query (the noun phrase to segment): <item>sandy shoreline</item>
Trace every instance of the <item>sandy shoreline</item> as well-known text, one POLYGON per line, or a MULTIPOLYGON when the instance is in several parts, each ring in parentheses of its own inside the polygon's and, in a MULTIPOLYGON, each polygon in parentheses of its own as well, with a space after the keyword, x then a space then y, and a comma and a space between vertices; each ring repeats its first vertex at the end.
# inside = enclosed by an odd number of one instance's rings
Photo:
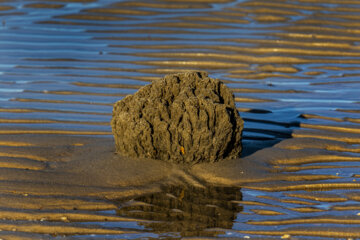
MULTIPOLYGON (((153 196, 151 202, 158 198, 163 191, 171 191, 175 186, 175 198, 179 207, 183 206, 182 197, 189 197, 202 189, 214 188, 225 189, 231 187, 235 189, 243 188, 264 191, 296 191, 303 190, 310 191, 345 188, 350 189, 360 189, 360 184, 356 182, 336 182, 341 177, 328 174, 299 174, 303 165, 325 162, 329 163, 339 161, 358 162, 360 158, 345 152, 358 152, 358 148, 353 148, 345 142, 313 138, 296 137, 284 140, 274 146, 262 149, 241 159, 233 159, 211 164, 198 164, 193 166, 177 165, 150 159, 132 159, 114 154, 114 141, 108 137, 89 137, 48 134, 38 135, 26 134, 10 135, 0 135, 1 155, 13 161, 7 162, 2 159, 0 172, 1 178, 0 192, 1 200, 0 218, 11 220, 11 224, 7 222, 0 222, 0 228, 6 231, 0 234, 5 237, 8 230, 15 229, 21 232, 29 232, 30 239, 38 234, 64 234, 68 235, 105 234, 128 234, 132 232, 78 226, 75 222, 120 221, 147 222, 147 217, 140 215, 133 215, 125 206, 138 209, 132 199, 145 199, 141 196, 153 196), (124 203, 122 215, 102 214, 99 210, 117 210, 119 205, 124 203), (39 221, 35 225, 23 224, 24 220, 39 221), (67 224, 53 225, 53 221, 67 224), (326 183, 315 183, 325 179, 326 183), (334 150, 344 151, 335 154, 334 150)), ((312 234, 312 230, 294 230, 283 232, 262 232, 263 234, 278 235, 287 233, 305 235, 312 234)), ((323 195, 324 201, 346 201, 348 198, 340 199, 335 196, 323 195)), ((312 200, 311 192, 294 196, 312 200)), ((258 214, 273 215, 281 214, 275 211, 259 211, 258 214)), ((338 236, 359 236, 354 232, 344 233, 338 236)), ((318 236, 331 236, 319 229, 318 236)), ((349 223, 355 224, 358 219, 348 219, 349 223)), ((236 202, 253 205, 240 199, 236 202)), ((275 222, 270 224, 290 224, 285 222, 275 222)), ((248 224, 266 224, 260 221, 248 224)), ((311 211, 299 208, 295 211, 311 211)), ((21 238, 21 233, 13 235, 21 238)), ((322 167, 331 168, 335 167, 330 165, 322 167)), ((317 169, 314 165, 308 169, 317 169)), ((313 199, 322 199, 320 195, 313 199)), ((346 140, 346 133, 342 134, 346 140)))
POLYGON ((197 2, 185 0, 120 1, 112 0, 60 0, 21 4, 17 1, 1 1, 0 6, 0 79, 0 239, 127 239, 200 237, 269 239, 288 238, 310 239, 359 238, 360 184, 359 80, 360 46, 359 1, 323 0, 263 1, 202 0, 197 2), (154 160, 130 159, 114 155, 114 145, 109 124, 113 103, 157 78, 185 70, 203 70, 224 82, 234 94, 236 107, 244 121, 242 158, 209 165, 177 166, 154 160))
MULTIPOLYGON (((338 177, 322 175, 281 174, 284 169, 291 172, 296 172, 296 168, 300 165, 326 162, 330 163, 340 161, 355 162, 359 161, 360 157, 349 154, 350 152, 359 153, 359 148, 346 144, 347 134, 343 132, 343 141, 338 141, 304 137, 292 138, 284 140, 277 144, 260 150, 243 158, 230 159, 211 164, 197 164, 193 166, 167 163, 159 160, 130 158, 116 154, 113 139, 108 137, 81 137, 61 135, 39 135, 29 134, 14 135, 0 135, 1 151, 1 156, 14 159, 10 162, 2 161, 2 179, 10 181, 24 181, 28 183, 27 189, 31 192, 31 182, 36 184, 49 185, 50 195, 52 190, 61 194, 61 190, 52 189, 56 184, 74 186, 74 194, 80 187, 119 189, 144 188, 148 185, 156 190, 165 185, 186 185, 203 187, 209 184, 214 185, 235 186, 240 187, 251 183, 281 180, 295 181, 311 179, 333 179, 338 177), (333 151, 339 151, 336 155, 333 151)), ((99 191, 97 195, 108 198, 113 198, 99 191)), ((72 194, 71 189, 65 188, 68 194, 72 194)), ((133 190, 129 190, 134 194, 142 194, 133 190)), ((126 193, 121 193, 117 198, 121 198, 122 194, 127 197, 126 193)), ((96 195, 93 191, 89 191, 89 195, 96 195)))

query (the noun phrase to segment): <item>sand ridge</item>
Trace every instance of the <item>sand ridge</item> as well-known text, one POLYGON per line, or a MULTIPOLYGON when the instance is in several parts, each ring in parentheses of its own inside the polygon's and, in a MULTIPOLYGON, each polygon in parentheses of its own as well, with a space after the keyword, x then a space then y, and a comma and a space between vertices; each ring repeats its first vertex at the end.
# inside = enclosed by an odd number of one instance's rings
POLYGON ((18 1, 4 1, 0 2, 1 24, 0 109, 0 238, 4 239, 155 238, 206 237, 313 238, 360 238, 358 226, 359 200, 359 80, 359 0, 297 0, 201 1, 178 0, 174 1, 58 0, 20 6, 18 1), (187 70, 205 70, 212 77, 221 79, 234 93, 236 107, 245 121, 243 134, 244 158, 213 165, 198 165, 190 168, 169 165, 149 160, 133 161, 113 156, 110 123, 113 102, 137 91, 139 87, 165 75, 187 70), (198 222, 199 229, 181 228, 198 222), (192 219, 189 209, 197 209, 192 219))

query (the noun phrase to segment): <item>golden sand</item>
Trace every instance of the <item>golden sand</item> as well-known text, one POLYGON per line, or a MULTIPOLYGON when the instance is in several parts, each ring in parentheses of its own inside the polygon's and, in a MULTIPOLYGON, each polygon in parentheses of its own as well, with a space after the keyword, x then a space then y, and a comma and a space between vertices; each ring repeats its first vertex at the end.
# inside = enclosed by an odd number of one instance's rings
POLYGON ((95 238, 101 239, 110 235, 116 238, 159 237, 195 237, 204 238, 222 236, 277 238, 359 238, 360 185, 359 172, 360 149, 358 80, 360 58, 359 1, 352 0, 244 1, 235 2, 228 0, 122 1, 111 3, 92 0, 49 0, 18 7, 10 1, 2 1, 0 8, 4 46, 2 50, 6 60, 1 66, 2 85, 0 115, 0 239, 50 239, 56 236, 95 238), (173 165, 150 159, 131 159, 116 155, 108 123, 114 102, 163 75, 195 69, 205 70, 227 84, 235 94, 237 108, 245 119, 244 150, 243 157, 212 164, 200 164, 192 167, 173 165), (68 12, 72 5, 80 10, 68 12), (28 11, 42 11, 36 16, 28 11))

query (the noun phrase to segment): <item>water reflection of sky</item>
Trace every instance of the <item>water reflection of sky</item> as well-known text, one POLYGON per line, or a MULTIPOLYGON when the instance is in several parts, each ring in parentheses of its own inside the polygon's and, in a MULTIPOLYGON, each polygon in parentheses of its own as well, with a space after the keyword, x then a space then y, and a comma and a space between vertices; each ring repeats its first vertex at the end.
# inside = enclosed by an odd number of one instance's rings
MULTIPOLYGON (((22 89, 34 91, 26 97, 46 99, 58 99, 64 96, 50 92, 59 90, 74 91, 80 90, 86 93, 130 94, 135 91, 127 89, 120 89, 73 86, 71 83, 84 81, 95 83, 101 82, 143 85, 147 83, 130 78, 139 76, 150 77, 149 73, 139 72, 140 69, 151 69, 163 60, 178 60, 175 54, 174 58, 142 56, 142 53, 190 52, 199 52, 204 53, 213 52, 233 55, 238 53, 212 48, 218 46, 232 46, 249 48, 270 47, 280 38, 272 33, 287 33, 280 28, 298 24, 297 22, 315 14, 310 8, 314 3, 309 3, 298 9, 299 15, 289 15, 288 21, 270 22, 253 20, 259 13, 250 11, 252 5, 245 1, 231 1, 213 4, 209 7, 202 8, 174 9, 139 7, 140 10, 156 12, 155 14, 131 16, 121 15, 126 18, 122 21, 103 20, 99 21, 79 18, 66 17, 80 13, 83 15, 90 14, 83 10, 101 8, 120 1, 96 1, 91 3, 62 3, 64 7, 52 9, 29 8, 25 2, 16 2, 8 3, 15 8, 8 11, 9 15, 1 17, 4 22, 0 39, 0 50, 3 54, 0 58, 3 81, 15 82, 22 89), (235 20, 243 19, 244 23, 221 22, 187 21, 188 27, 174 27, 170 23, 182 23, 185 17, 212 17, 222 11, 233 11, 244 3, 243 12, 235 20), (182 45, 187 45, 190 49, 156 49, 155 45, 182 45), (202 28, 195 25, 191 28, 191 23, 209 24, 209 28, 202 28), (263 45, 256 44, 256 40, 265 41, 263 45), (169 26, 155 26, 166 22, 169 26), (12 14, 22 12, 21 17, 12 14), (135 48, 139 45, 152 47, 135 48), (140 62, 155 62, 149 65, 140 62), (38 80, 45 82, 35 84, 38 80)), ((307 91, 307 94, 287 93, 238 93, 237 97, 248 98, 272 99, 290 104, 296 103, 296 111, 307 108, 308 103, 321 104, 314 108, 332 109, 336 107, 345 107, 356 102, 356 82, 342 84, 343 90, 335 87, 337 84, 312 87, 313 82, 320 83, 334 81, 342 81, 343 74, 354 74, 354 70, 335 70, 319 69, 320 75, 306 75, 305 73, 324 66, 324 64, 311 63, 311 55, 308 63, 292 65, 301 71, 290 74, 278 73, 289 76, 287 78, 269 75, 258 79, 235 77, 231 77, 231 68, 224 71, 221 67, 210 71, 213 76, 240 83, 237 87, 286 91, 293 88, 299 91, 307 91)), ((112 103, 117 97, 92 95, 88 99, 101 103, 112 103)), ((179 60, 185 62, 183 66, 179 65, 175 68, 188 68, 187 61, 204 61, 210 59, 202 58, 193 59, 179 57, 179 60)), ((252 59, 250 66, 243 68, 256 74, 258 68, 267 63, 254 64, 252 59)), ((9 90, 2 88, 2 94, 11 92, 14 99, 23 96, 18 90, 9 90)), ((81 94, 66 95, 68 100, 87 101, 81 94)), ((240 102, 236 106, 252 108, 260 104, 250 102, 240 102)), ((318 3, 317 8, 329 9, 330 14, 337 5, 329 5, 318 3)), ((338 64, 328 63, 326 67, 334 66, 346 68, 354 65, 343 64, 340 60, 338 64)), ((253 56, 257 57, 277 56, 281 57, 282 53, 268 53, 253 56)), ((270 102, 262 105, 271 108, 274 104, 270 102)), ((281 39, 290 43, 295 39, 281 39)), ((330 56, 323 59, 340 59, 330 56)), ((18 102, 19 108, 24 103, 18 102)), ((241 63, 247 63, 245 58, 241 63)))
MULTIPOLYGON (((146 6, 120 5, 126 1, 100 0, 89 3, 75 3, 59 2, 64 7, 51 9, 28 7, 29 1, 0 2, 15 9, 1 11, 0 20, 0 111, 1 127, 64 130, 106 132, 111 136, 109 124, 113 103, 165 74, 190 69, 199 69, 208 71, 211 77, 221 78, 229 88, 233 89, 240 115, 245 119, 244 142, 249 146, 259 146, 268 140, 270 146, 297 133, 305 134, 309 131, 315 131, 320 139, 338 140, 344 138, 356 148, 357 131, 347 138, 342 137, 343 131, 349 132, 359 124, 360 51, 359 47, 360 37, 356 20, 360 11, 358 3, 349 4, 339 1, 335 4, 308 0, 263 2, 256 6, 257 1, 231 1, 220 3, 203 4, 199 3, 196 8, 154 8, 145 4, 153 1, 142 1, 146 6), (117 14, 85 11, 97 8, 150 11, 149 15, 125 13, 117 14), (341 128, 320 132, 318 128, 328 125, 341 128), (46 119, 54 122, 36 124, 30 121, 46 119), (105 20, 108 16, 122 17, 124 20, 105 20), (301 54, 297 50, 304 50, 307 54, 301 54)), ((357 210, 340 211, 334 210, 334 205, 357 204, 355 200, 322 202, 315 199, 290 198, 287 194, 292 191, 279 191, 271 192, 242 188, 242 200, 237 203, 244 208, 234 219, 232 229, 227 229, 222 236, 240 237, 249 236, 241 230, 255 230, 272 231, 275 226, 255 225, 250 221, 281 220, 292 218, 316 218, 327 214, 356 216, 357 210), (259 210, 271 210, 280 214, 268 216, 259 210), (310 201, 309 206, 298 201, 310 201)), ((359 170, 357 161, 302 164, 298 174, 327 174, 343 177, 337 180, 307 181, 310 185, 314 182, 327 183, 333 181, 344 183, 354 181, 353 173, 359 170), (333 168, 320 168, 325 166, 336 166, 333 168)), ((127 228, 140 230, 144 233, 115 236, 98 234, 98 238, 131 238, 169 236, 178 236, 178 232, 157 234, 135 222, 94 222, 93 224, 111 228, 127 228)), ((347 195, 348 189, 339 189, 335 191, 330 189, 325 193, 347 195)), ((311 227, 311 224, 291 224, 291 227, 311 227)), ((176 2, 172 4, 198 4, 189 1, 176 2)), ((276 226, 286 233, 287 224, 276 226)), ((348 152, 352 156, 359 156, 359 152, 348 152)), ((94 237, 88 234, 78 238, 94 237)), ((331 228, 334 224, 324 223, 331 228)), ((333 149, 332 154, 340 154, 333 149)), ((305 193, 303 189, 295 193, 305 193)), ((42 1, 49 4, 54 1, 42 1)))

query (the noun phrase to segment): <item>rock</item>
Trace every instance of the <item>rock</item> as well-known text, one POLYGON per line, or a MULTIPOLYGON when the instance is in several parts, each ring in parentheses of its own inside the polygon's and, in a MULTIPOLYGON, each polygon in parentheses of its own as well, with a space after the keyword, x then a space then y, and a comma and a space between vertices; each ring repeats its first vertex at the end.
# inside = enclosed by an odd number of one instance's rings
POLYGON ((133 157, 143 157, 163 160, 168 162, 193 164, 203 162, 215 162, 225 158, 238 157, 242 151, 241 141, 243 122, 236 109, 233 95, 225 85, 218 80, 209 78, 206 72, 188 72, 170 75, 166 75, 163 79, 156 80, 149 85, 143 87, 133 95, 130 95, 115 103, 111 122, 117 153, 133 157))

